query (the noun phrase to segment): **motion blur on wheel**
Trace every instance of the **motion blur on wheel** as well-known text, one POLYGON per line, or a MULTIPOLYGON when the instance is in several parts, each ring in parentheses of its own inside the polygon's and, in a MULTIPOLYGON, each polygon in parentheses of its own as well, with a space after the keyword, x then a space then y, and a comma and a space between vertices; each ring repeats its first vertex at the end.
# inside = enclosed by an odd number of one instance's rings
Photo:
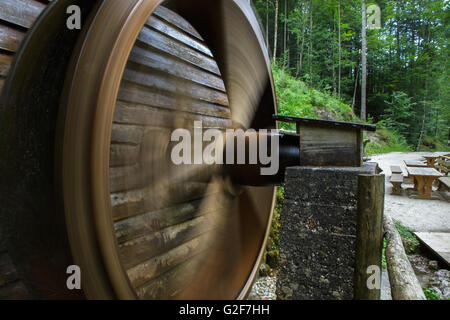
POLYGON ((274 186, 253 186, 237 183, 223 164, 175 164, 171 161, 172 133, 178 129, 195 130, 196 123, 201 123, 202 130, 215 129, 222 131, 232 128, 274 129, 275 98, 268 53, 257 21, 248 0, 96 0, 0 0, 0 239, 0 298, 50 299, 243 299, 248 294, 260 263, 270 224, 274 198, 274 186))

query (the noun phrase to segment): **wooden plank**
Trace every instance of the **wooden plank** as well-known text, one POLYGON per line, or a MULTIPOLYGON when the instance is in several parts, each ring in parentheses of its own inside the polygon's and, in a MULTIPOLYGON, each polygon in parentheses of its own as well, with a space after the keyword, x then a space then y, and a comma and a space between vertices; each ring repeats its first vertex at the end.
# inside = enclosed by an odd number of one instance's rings
POLYGON ((2 49, 13 53, 17 51, 21 43, 25 36, 25 32, 18 30, 0 23, 0 49, 2 49))
POLYGON ((356 129, 342 129, 338 130, 331 128, 315 127, 303 125, 299 127, 300 141, 300 165, 305 166, 346 166, 359 167, 361 163, 355 159, 362 159, 358 151, 359 150, 358 135, 359 131, 356 129))
POLYGON ((138 145, 114 144, 112 144, 110 148, 110 166, 127 166, 135 164, 139 162, 140 146, 138 145))
POLYGON ((172 11, 162 6, 158 6, 154 12, 152 13, 156 16, 174 25, 189 34, 193 36, 202 41, 203 41, 202 37, 200 35, 186 20, 182 19, 179 15, 172 11))
MULTIPOLYGON (((168 128, 191 127, 194 125, 194 121, 202 121, 203 127, 206 128, 228 128, 231 124, 231 120, 227 119, 193 114, 184 112, 178 112, 145 106, 137 104, 128 103, 121 101, 117 101, 115 114, 114 118, 114 122, 122 124, 127 124, 147 126, 155 126, 168 128)), ((126 94, 121 90, 120 98, 121 98, 126 94)))
POLYGON ((443 157, 441 159, 440 157, 437 161, 438 164, 444 167, 449 168, 450 168, 450 161, 446 161, 443 157))
POLYGON ((199 40, 190 36, 185 33, 178 30, 178 29, 161 19, 158 19, 157 16, 151 16, 147 22, 146 25, 178 41, 183 43, 188 46, 212 58, 212 54, 208 47, 203 44, 203 41, 199 41, 199 40))
POLYGON ((429 168, 413 167, 407 167, 407 172, 408 170, 409 175, 416 176, 438 177, 444 176, 440 173, 440 172, 433 168, 429 168))
POLYGON ((129 269, 151 258, 162 254, 182 244, 214 229, 214 220, 218 218, 215 213, 210 215, 201 216, 175 226, 170 227, 155 233, 146 235, 142 237, 128 241, 119 245, 119 252, 125 269, 129 269))
POLYGON ((402 170, 400 166, 390 166, 390 167, 392 174, 398 173, 396 174, 402 174, 402 170))
POLYGON ((442 191, 449 190, 450 192, 450 177, 442 177, 438 179, 439 183, 439 190, 442 191))
POLYGON ((420 161, 414 160, 404 160, 405 163, 407 167, 425 167, 423 168, 427 167, 427 164, 424 163, 420 161))
POLYGON ((131 166, 115 167, 110 167, 109 180, 110 178, 110 192, 115 193, 127 190, 142 188, 144 185, 144 175, 139 164, 136 164, 131 166))
POLYGON ((326 120, 318 119, 304 118, 288 116, 277 115, 273 115, 273 119, 278 121, 292 123, 296 123, 298 127, 309 126, 326 128, 339 130, 340 129, 353 129, 369 131, 376 131, 376 126, 372 125, 357 123, 326 120))
POLYGON ((46 6, 46 5, 37 1, 29 0, 2 0, 0 3, 0 19, 16 25, 18 25, 26 28, 30 28, 38 16, 46 6))
POLYGON ((145 261, 127 270, 127 274, 130 280, 132 285, 136 288, 165 273, 176 267, 191 258, 203 252, 209 245, 207 240, 211 237, 208 235, 202 235, 187 242, 173 249, 162 255, 145 261))
POLYGON ((175 299, 177 294, 179 294, 182 289, 183 288, 187 287, 197 279, 196 276, 199 270, 205 262, 206 257, 200 254, 190 258, 190 259, 161 275, 161 276, 146 283, 136 289, 137 295, 142 299, 154 300, 157 299, 163 299, 167 300, 171 299, 175 299))
POLYGON ((422 243, 424 244, 438 256, 440 257, 442 261, 446 263, 450 266, 450 232, 415 232, 415 234, 422 243))
POLYGON ((219 118, 231 118, 231 113, 230 108, 209 103, 204 101, 192 99, 191 98, 178 96, 178 97, 151 91, 141 86, 132 84, 127 82, 123 82, 118 94, 118 97, 121 102, 128 102, 130 106, 136 107, 137 106, 144 106, 158 108, 187 113, 195 115, 201 115, 219 118))
POLYGON ((192 64, 193 65, 220 76, 221 75, 216 62, 212 59, 207 56, 200 53, 185 45, 181 43, 176 42, 164 35, 154 30, 144 27, 139 35, 137 40, 149 46, 157 49, 167 53, 192 64))
POLYGON ((169 55, 163 53, 156 50, 152 50, 148 47, 144 48, 137 46, 135 46, 130 54, 129 61, 143 65, 162 72, 188 80, 189 80, 202 85, 207 86, 220 91, 225 92, 225 87, 221 78, 213 74, 204 71, 188 63, 169 55))
POLYGON ((179 224, 199 216, 204 215, 214 210, 220 209, 224 207, 221 195, 211 195, 206 197, 203 199, 193 201, 151 212, 146 213, 116 222, 114 225, 116 235, 119 244, 142 236, 147 233, 152 233, 171 226, 179 224), (214 203, 214 207, 207 206, 205 203, 214 203))
POLYGON ((225 93, 199 85, 193 82, 170 76, 166 74, 157 73, 155 72, 151 73, 146 70, 136 70, 140 67, 129 64, 123 75, 123 79, 130 83, 141 85, 141 88, 151 88, 164 94, 174 97, 181 100, 186 97, 190 99, 197 99, 215 104, 218 104, 227 107, 229 104, 227 95, 225 93))
POLYGON ((112 143, 135 144, 141 144, 142 138, 144 132, 144 128, 140 126, 127 125, 119 124, 113 124, 111 141, 112 143))
POLYGON ((158 183, 144 189, 129 191, 117 194, 111 194, 113 220, 118 221, 145 213, 155 211, 182 203, 200 199, 216 191, 208 190, 208 183, 194 182, 186 182, 179 184, 172 183, 158 183))
POLYGON ((398 182, 402 183, 404 178, 403 175, 399 174, 393 174, 390 179, 390 182, 398 182))
POLYGON ((0 53, 0 76, 6 77, 8 73, 13 59, 13 55, 6 54, 2 53, 0 53))

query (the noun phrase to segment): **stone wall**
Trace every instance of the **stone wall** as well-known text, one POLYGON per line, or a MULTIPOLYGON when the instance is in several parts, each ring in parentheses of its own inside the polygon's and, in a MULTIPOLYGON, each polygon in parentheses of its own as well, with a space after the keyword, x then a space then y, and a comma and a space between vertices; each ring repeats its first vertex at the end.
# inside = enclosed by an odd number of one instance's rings
POLYGON ((294 167, 287 169, 285 183, 285 199, 283 211, 281 215, 280 254, 280 263, 277 284, 277 299, 307 300, 312 299, 353 299, 353 278, 355 258, 356 221, 357 207, 357 178, 359 174, 377 174, 377 163, 366 163, 363 167, 355 168, 328 168, 294 167))

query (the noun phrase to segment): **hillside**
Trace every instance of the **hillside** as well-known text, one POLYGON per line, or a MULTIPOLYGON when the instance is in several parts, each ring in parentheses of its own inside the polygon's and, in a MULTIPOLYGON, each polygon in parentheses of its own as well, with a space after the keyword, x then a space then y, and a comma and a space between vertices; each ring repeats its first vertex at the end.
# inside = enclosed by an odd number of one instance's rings
MULTIPOLYGON (((280 115, 285 115, 328 120, 356 122, 362 122, 355 114, 349 105, 334 97, 331 92, 325 92, 314 89, 310 87, 304 82, 294 77, 282 67, 274 63, 273 68, 273 72, 278 101, 278 111, 280 115)), ((377 123, 377 133, 366 133, 364 140, 366 141, 366 155, 379 154, 391 152, 406 152, 414 150, 414 146, 408 145, 405 138, 400 134, 393 130, 389 129, 384 121, 377 123)), ((430 137, 425 137, 420 149, 423 151, 447 151, 449 148, 430 137)), ((295 125, 282 123, 280 127, 287 130, 295 130, 295 125)))

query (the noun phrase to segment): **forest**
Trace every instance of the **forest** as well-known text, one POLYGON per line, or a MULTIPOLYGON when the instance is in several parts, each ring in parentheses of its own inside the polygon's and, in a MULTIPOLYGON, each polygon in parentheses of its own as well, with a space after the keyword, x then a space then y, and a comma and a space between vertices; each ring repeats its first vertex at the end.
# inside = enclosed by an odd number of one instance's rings
POLYGON ((450 28, 450 2, 446 0, 379 0, 370 2, 365 0, 251 0, 259 18, 271 57, 279 102, 279 113, 289 115, 322 117, 319 110, 330 108, 339 109, 340 119, 376 123, 379 128, 390 132, 398 142, 412 151, 419 150, 426 144, 432 149, 447 148, 450 138, 449 38, 450 28))

